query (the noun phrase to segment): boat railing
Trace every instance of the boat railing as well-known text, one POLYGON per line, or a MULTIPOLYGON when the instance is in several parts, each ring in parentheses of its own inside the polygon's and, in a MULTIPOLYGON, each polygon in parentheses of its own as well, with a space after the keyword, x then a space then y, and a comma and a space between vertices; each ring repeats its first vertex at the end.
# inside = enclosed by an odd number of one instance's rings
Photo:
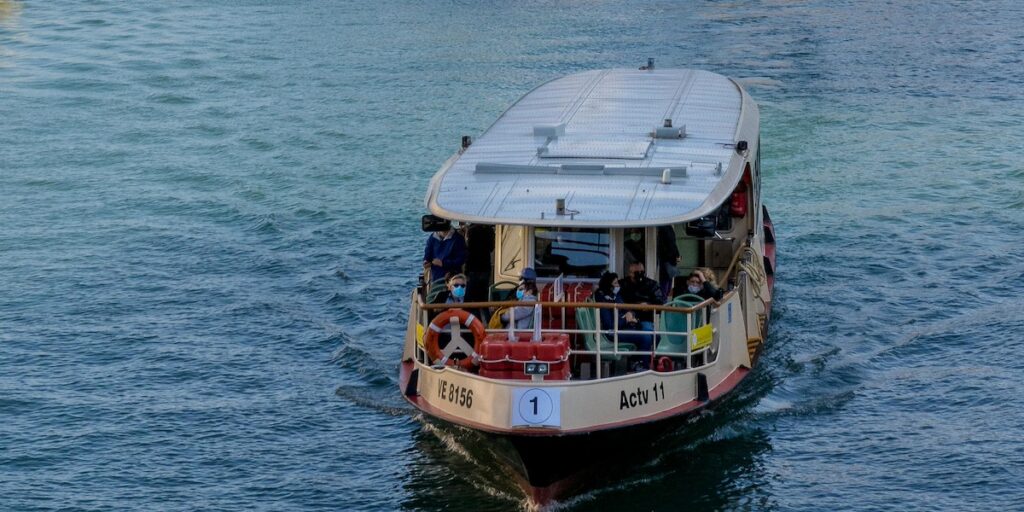
MULTIPOLYGON (((574 375, 575 379, 598 379, 630 372, 629 364, 636 366, 633 371, 652 369, 663 372, 699 369, 715 363, 718 350, 717 331, 711 320, 712 310, 720 304, 711 299, 687 306, 607 303, 598 302, 498 301, 433 304, 425 303, 415 294, 413 313, 418 320, 417 338, 417 356, 424 365, 437 365, 438 361, 431 361, 423 345, 423 338, 430 328, 431 320, 444 310, 461 309, 470 312, 485 323, 485 333, 492 339, 522 341, 526 334, 531 334, 528 339, 538 341, 545 339, 545 335, 569 335, 571 348, 563 360, 578 359, 576 367, 582 375, 574 375), (535 315, 532 328, 520 329, 512 327, 486 328, 486 319, 504 309, 510 313, 508 324, 515 326, 515 308, 531 308, 535 315), (638 330, 619 325, 619 319, 626 310, 635 313, 650 312, 653 330, 638 330), (650 350, 638 350, 634 342, 639 337, 649 337, 650 350), (600 310, 612 310, 612 325, 602 325, 600 310), (625 366, 625 371, 610 371, 625 366)), ((527 363, 511 358, 491 361, 478 356, 476 363, 508 362, 527 363)), ((721 300, 725 301, 735 292, 730 292, 721 300)))

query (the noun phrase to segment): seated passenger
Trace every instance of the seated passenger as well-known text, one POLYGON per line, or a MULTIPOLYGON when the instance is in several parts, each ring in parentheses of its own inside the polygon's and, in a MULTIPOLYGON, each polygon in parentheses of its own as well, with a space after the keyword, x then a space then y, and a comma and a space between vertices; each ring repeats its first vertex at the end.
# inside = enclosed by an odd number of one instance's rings
MULTIPOLYGON (((456 274, 449 277, 447 281, 447 289, 437 294, 433 301, 436 304, 461 304, 466 301, 464 300, 467 287, 467 279, 465 275, 461 274, 456 274)), ((442 350, 447 347, 451 340, 451 334, 446 330, 438 335, 438 345, 442 350)), ((455 354, 451 359, 457 361, 465 357, 464 354, 455 354)), ((432 321, 442 311, 436 310, 429 315, 432 321)))
POLYGON ((526 283, 530 283, 536 287, 537 277, 536 271, 532 268, 526 266, 521 272, 520 284, 526 283))
MULTIPOLYGON (((653 343, 653 336, 634 332, 621 332, 625 331, 654 331, 653 322, 649 321, 643 322, 635 312, 619 308, 618 313, 618 329, 620 333, 618 338, 621 343, 629 343, 635 345, 638 351, 649 351, 653 343)), ((621 304, 625 303, 620 292, 620 282, 617 275, 613 272, 605 272, 601 277, 594 295, 596 302, 621 304)), ((606 332, 615 329, 615 310, 603 307, 600 311, 601 329, 606 332)), ((637 370, 648 369, 649 358, 643 357, 638 360, 637 370)))
POLYGON ((702 270, 698 269, 693 272, 688 276, 686 293, 697 295, 704 299, 713 299, 716 301, 720 301, 724 294, 721 290, 714 285, 711 280, 707 278, 702 270))
MULTIPOLYGON (((515 329, 519 330, 532 329, 534 325, 534 304, 527 306, 519 306, 511 308, 511 313, 506 309, 501 315, 501 320, 505 326, 513 315, 515 319, 515 329)), ((518 300, 526 302, 538 302, 538 293, 536 285, 534 281, 523 281, 516 290, 516 296, 518 300)))
MULTIPOLYGON (((646 276, 643 262, 633 262, 628 267, 629 273, 626 280, 622 284, 621 296, 626 304, 643 304, 662 305, 666 302, 658 282, 646 276)), ((640 311, 639 316, 641 323, 646 322, 650 324, 653 331, 653 311, 640 311)))
POLYGON ((434 298, 433 303, 438 304, 459 304, 464 302, 467 284, 467 279, 465 275, 461 274, 456 274, 449 277, 447 281, 447 290, 441 292, 434 298))

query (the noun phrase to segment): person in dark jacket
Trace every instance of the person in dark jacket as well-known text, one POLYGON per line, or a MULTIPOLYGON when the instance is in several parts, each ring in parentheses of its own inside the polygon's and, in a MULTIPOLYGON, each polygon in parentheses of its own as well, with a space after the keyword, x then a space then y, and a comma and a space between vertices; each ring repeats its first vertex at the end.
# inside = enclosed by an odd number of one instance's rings
POLYGON ((448 230, 432 233, 428 238, 424 252, 423 262, 425 274, 429 273, 430 281, 435 281, 462 272, 462 267, 466 260, 466 246, 464 237, 449 224, 448 230))
MULTIPOLYGON (((629 265, 627 279, 621 282, 622 286, 621 295, 626 304, 643 304, 662 305, 666 302, 658 282, 646 276, 643 262, 634 262, 629 265)), ((640 311, 638 315, 640 322, 648 324, 646 330, 653 330, 653 311, 640 311)))
MULTIPOLYGON (((433 299, 432 303, 437 304, 448 304, 457 307, 464 302, 467 288, 467 279, 465 275, 461 274, 457 274, 450 276, 447 280, 447 289, 441 292, 433 299)), ((451 339, 451 335, 447 328, 444 331, 439 333, 438 342, 438 346, 442 349, 446 348, 451 339)), ((437 316, 442 312, 439 310, 434 310, 429 316, 432 321, 437 316)), ((465 356, 453 356, 453 360, 460 359, 465 356)))
POLYGON ((470 302, 483 302, 488 300, 488 288, 491 282, 492 256, 495 243, 495 231, 493 225, 477 224, 471 224, 465 231, 467 254, 465 264, 465 272, 469 281, 466 299, 470 302))
POLYGON ((680 253, 676 244, 676 235, 674 229, 671 225, 659 226, 657 232, 657 256, 659 268, 659 281, 663 295, 667 298, 675 277, 679 274, 677 267, 681 259, 680 253))
POLYGON ((710 281, 706 278, 702 272, 698 270, 693 272, 688 276, 686 293, 697 295, 704 299, 713 299, 719 302, 725 294, 710 281))
MULTIPOLYGON (((626 304, 639 304, 662 305, 666 302, 658 282, 646 276, 644 264, 640 261, 631 263, 628 267, 629 274, 626 280, 621 281, 621 297, 626 304)), ((637 311, 634 317, 639 324, 639 331, 654 331, 653 311, 637 311)), ((649 351, 654 343, 654 336, 636 334, 629 342, 636 343, 638 351, 649 351)), ((649 368, 650 357, 643 357, 633 362, 633 371, 641 371, 649 368)))
MULTIPOLYGON (((617 328, 621 331, 630 331, 653 330, 653 324, 650 324, 645 328, 634 311, 621 308, 615 310, 607 308, 599 309, 602 331, 609 332, 616 328, 615 317, 615 312, 618 311, 618 321, 617 328)), ((621 294, 620 282, 616 273, 612 272, 605 272, 601 277, 594 295, 595 301, 599 303, 606 303, 625 304, 621 294)), ((638 351, 650 351, 653 336, 636 333, 619 333, 619 341, 623 343, 630 343, 636 345, 638 351)))
MULTIPOLYGON (((605 272, 601 277, 594 295, 595 302, 602 303, 608 303, 623 304, 624 302, 620 293, 621 290, 618 275, 613 272, 605 272)), ((602 330, 610 330, 614 328, 615 324, 615 317, 613 309, 599 309, 602 330)), ((620 329, 627 329, 626 325, 632 322, 626 318, 631 318, 633 323, 637 323, 633 313, 620 308, 618 311, 618 325, 620 329)))

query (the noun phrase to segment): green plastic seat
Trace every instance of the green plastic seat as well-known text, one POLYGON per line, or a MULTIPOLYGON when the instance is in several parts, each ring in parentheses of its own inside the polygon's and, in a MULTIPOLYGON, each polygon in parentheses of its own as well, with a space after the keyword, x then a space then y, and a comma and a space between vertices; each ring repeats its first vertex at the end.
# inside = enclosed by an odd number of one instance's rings
POLYGON ((489 301, 494 302, 499 302, 512 300, 518 287, 518 283, 514 281, 499 281, 489 286, 488 293, 489 301))
MULTIPOLYGON (((586 331, 582 335, 584 339, 586 349, 589 351, 598 351, 598 341, 602 352, 602 359, 613 360, 619 360, 624 356, 613 354, 614 344, 604 332, 596 333, 597 325, 596 317, 599 309, 590 307, 580 307, 575 310, 577 328, 582 331, 586 331)), ((620 351, 636 351, 636 345, 631 343, 619 342, 618 347, 620 351)), ((593 303, 593 299, 589 299, 585 302, 593 303)), ((608 328, 612 326, 602 326, 603 330, 608 328)))
MULTIPOLYGON (((673 312, 663 312, 660 318, 658 330, 662 332, 689 332, 693 329, 700 326, 703 316, 696 312, 691 313, 673 312)), ((688 334, 661 334, 655 353, 687 353, 688 334)), ((674 307, 690 307, 702 301, 700 297, 693 295, 684 295, 674 299, 665 306, 674 307), (700 301, 686 300, 690 297, 694 297, 700 301)))
POLYGON ((447 290, 447 284, 443 278, 431 282, 426 296, 426 303, 433 303, 437 296, 442 292, 447 290))

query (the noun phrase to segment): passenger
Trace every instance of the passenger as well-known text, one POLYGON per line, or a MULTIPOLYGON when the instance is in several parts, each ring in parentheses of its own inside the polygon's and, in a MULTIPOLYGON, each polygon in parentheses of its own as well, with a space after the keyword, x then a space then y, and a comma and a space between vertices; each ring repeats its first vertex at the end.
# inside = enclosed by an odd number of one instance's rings
MULTIPOLYGON (((627 304, 640 304, 663 305, 664 300, 659 283, 645 276, 643 262, 634 262, 628 266, 629 278, 622 282, 620 296, 622 301, 627 304)), ((627 330, 654 331, 653 311, 628 312, 624 315, 627 325, 627 330)), ((628 335, 620 334, 619 340, 636 344, 638 351, 650 351, 654 341, 654 335, 636 334, 628 335)), ((649 369, 650 357, 644 357, 635 362, 634 371, 649 369)), ((624 330, 621 326, 619 330, 624 330)))
POLYGON ((705 267, 701 267, 694 270, 701 274, 705 281, 710 283, 717 288, 717 278, 715 273, 712 269, 705 267))
POLYGON ((429 276, 431 282, 462 272, 462 267, 466 259, 466 247, 465 240, 459 232, 453 229, 450 223, 447 230, 433 233, 429 236, 425 246, 423 262, 424 274, 429 276))
MULTIPOLYGON (((697 295, 704 299, 713 299, 716 301, 720 301, 724 294, 721 290, 714 285, 711 279, 708 279, 703 270, 707 271, 707 269, 698 269, 691 273, 687 279, 687 293, 697 295)), ((711 276, 715 276, 712 271, 711 276)))
POLYGON ((659 281, 662 290, 663 296, 668 297, 669 292, 673 284, 674 279, 679 273, 677 266, 681 260, 680 253, 676 244, 676 235, 674 229, 671 225, 659 226, 657 232, 657 253, 659 269, 659 281))
POLYGON ((450 276, 447 281, 447 289, 437 294, 433 302, 437 304, 460 304, 465 302, 465 297, 467 286, 467 277, 461 273, 450 276))
POLYGON ((520 284, 531 283, 536 289, 537 275, 536 271, 533 268, 527 267, 521 271, 520 284))
MULTIPOLYGON (((532 329, 534 325, 534 304, 527 306, 518 306, 511 308, 513 314, 515 319, 515 330, 521 330, 532 329)), ((516 290, 516 296, 519 301, 528 302, 538 302, 538 292, 535 282, 529 281, 523 281, 516 290)), ((501 319, 504 325, 507 325, 512 316, 507 309, 501 315, 501 319)))
MULTIPOLYGON (((644 304, 663 305, 665 301, 659 283, 646 276, 643 262, 633 262, 628 267, 629 272, 626 280, 621 283, 622 287, 621 294, 624 301, 629 304, 644 304)), ((639 316, 641 322, 653 322, 653 311, 640 311, 639 316)))
MULTIPOLYGON (((467 279, 465 275, 461 274, 456 274, 449 277, 447 281, 447 289, 439 293, 434 299, 433 303, 438 304, 453 304, 457 305, 465 302, 465 296, 467 288, 467 279)), ((444 332, 440 332, 438 336, 438 346, 443 350, 450 343, 451 335, 446 328, 444 332)), ((452 355, 452 360, 457 361, 467 356, 461 353, 452 355)), ((430 316, 432 321, 441 311, 433 311, 430 316)))
POLYGON ((466 300, 470 302, 484 302, 488 300, 488 286, 491 282, 492 254, 494 250, 495 236, 494 226, 482 224, 470 224, 466 230, 465 237, 467 248, 467 254, 465 264, 465 273, 468 279, 466 300))
MULTIPOLYGON (((613 272, 605 272, 601 277, 594 295, 596 303, 605 303, 624 304, 620 291, 621 291, 620 283, 617 274, 613 272)), ((640 330, 639 322, 634 312, 618 308, 618 329, 623 330, 640 330)), ((603 307, 600 311, 601 329, 609 331, 615 328, 615 310, 603 307)), ((620 341, 627 341, 621 337, 620 341)))
POLYGON ((624 261, 627 266, 635 262, 641 262, 645 261, 645 255, 644 228, 626 228, 624 231, 624 240, 623 244, 624 250, 624 261))

